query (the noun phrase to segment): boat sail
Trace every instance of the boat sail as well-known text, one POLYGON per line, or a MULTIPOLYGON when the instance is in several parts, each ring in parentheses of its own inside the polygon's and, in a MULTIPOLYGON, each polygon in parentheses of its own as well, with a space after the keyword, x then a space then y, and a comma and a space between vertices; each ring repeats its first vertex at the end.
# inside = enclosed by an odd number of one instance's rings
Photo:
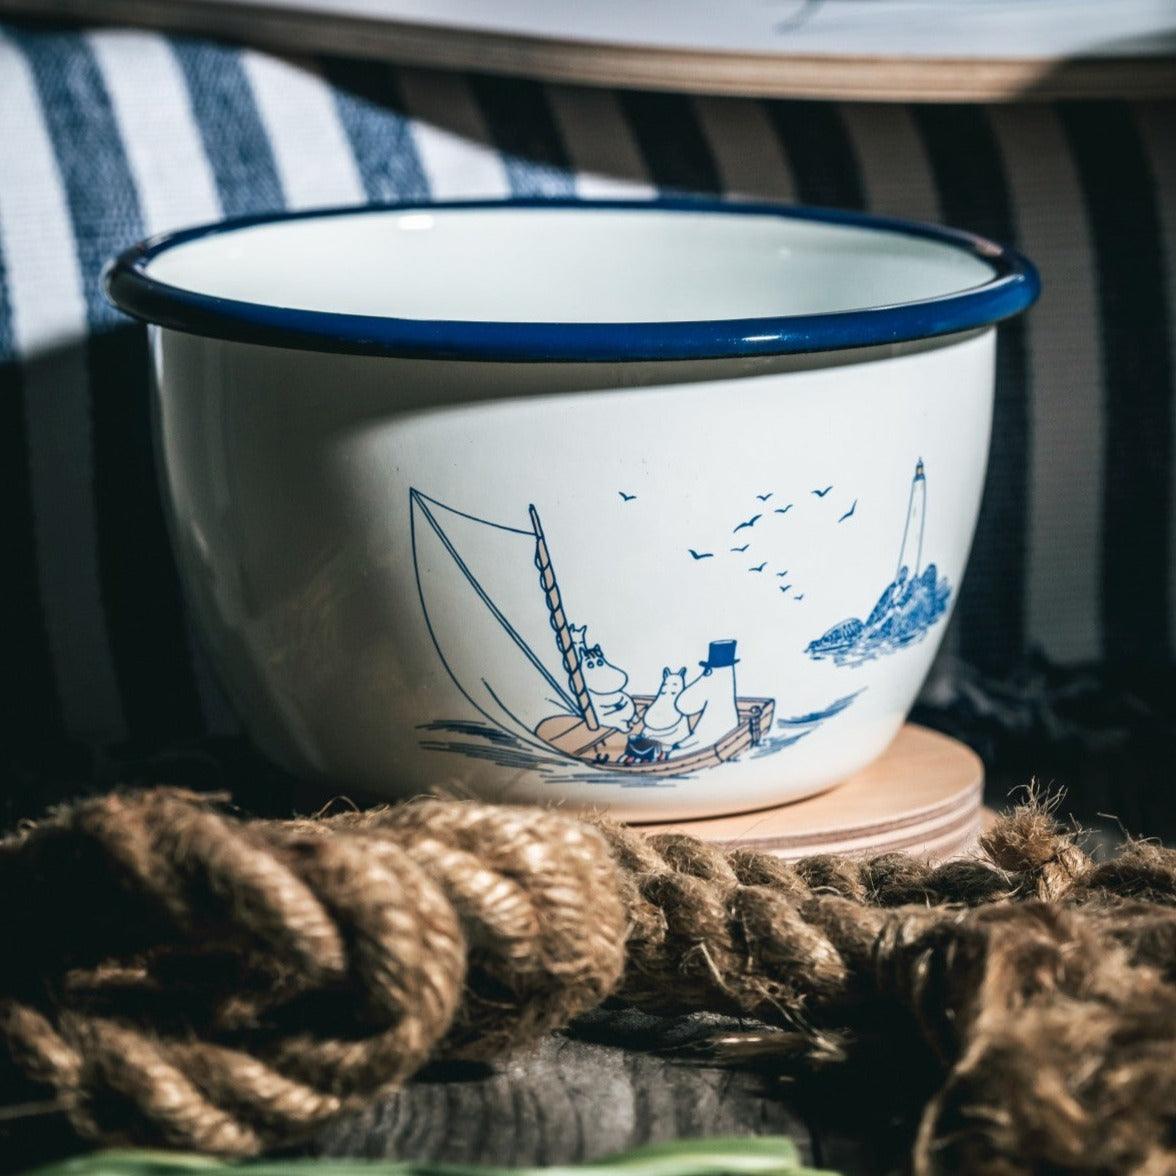
MULTIPOLYGON (((627 754, 628 735, 600 725, 584 680, 538 513, 530 506, 527 526, 515 526, 467 514, 413 489, 410 493, 411 534, 417 585, 426 623, 437 651, 456 686, 487 719, 531 746, 597 767, 628 773, 678 774, 721 762, 756 744, 771 725, 774 706, 772 699, 737 698, 739 724, 714 744, 678 758, 634 763, 627 754)), ((633 694, 636 716, 630 736, 641 736, 643 712, 653 697, 633 694)))
POLYGON ((454 682, 474 706, 488 718, 531 744, 541 745, 534 732, 543 719, 554 714, 580 715, 552 630, 547 603, 539 589, 534 561, 538 539, 533 528, 521 528, 476 517, 452 508, 415 490, 410 491, 413 552, 420 598, 432 639, 454 682))

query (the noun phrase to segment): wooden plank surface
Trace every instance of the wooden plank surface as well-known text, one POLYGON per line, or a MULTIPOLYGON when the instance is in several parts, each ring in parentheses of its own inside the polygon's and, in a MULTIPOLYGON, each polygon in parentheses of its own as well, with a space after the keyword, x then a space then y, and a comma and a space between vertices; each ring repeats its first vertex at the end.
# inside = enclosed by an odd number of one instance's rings
POLYGON ((660 1019, 618 1012, 590 1018, 574 1035, 554 1035, 525 1055, 498 1066, 441 1065, 368 1112, 334 1124, 319 1138, 315 1150, 323 1154, 520 1165, 553 1164, 589 1160, 650 1141, 716 1135, 784 1134, 792 1138, 808 1161, 814 1157, 812 1134, 802 1118, 784 1101, 774 1095, 759 1076, 704 1064, 673 1053, 728 1024, 717 1018, 660 1019))
POLYGON ((722 95, 874 101, 939 102, 1052 101, 1065 98, 1158 98, 1176 96, 1176 62, 1169 57, 1096 55, 1063 59, 1037 57, 977 58, 964 54, 915 57, 860 54, 755 53, 619 43, 427 24, 420 21, 375 20, 342 13, 329 15, 250 3, 212 4, 199 0, 55 0, 35 4, 28 0, 0 0, 0 13, 53 15, 94 23, 124 23, 232 39, 294 53, 328 53, 414 65, 528 77, 544 81, 722 95))
POLYGON ((336 1122, 317 1139, 312 1150, 319 1154, 522 1165, 557 1164, 587 1160, 649 1142, 720 1135, 784 1135, 794 1140, 806 1162, 852 1176, 895 1176, 904 1170, 925 1088, 904 1087, 901 1067, 890 1075, 886 1096, 862 1100, 860 1089, 827 1084, 787 1083, 766 1073, 718 1066, 696 1055, 698 1042, 751 1025, 716 1016, 661 1018, 620 1010, 594 1013, 565 1034, 554 1035, 523 1056, 494 1067, 440 1065, 367 1112, 336 1122))

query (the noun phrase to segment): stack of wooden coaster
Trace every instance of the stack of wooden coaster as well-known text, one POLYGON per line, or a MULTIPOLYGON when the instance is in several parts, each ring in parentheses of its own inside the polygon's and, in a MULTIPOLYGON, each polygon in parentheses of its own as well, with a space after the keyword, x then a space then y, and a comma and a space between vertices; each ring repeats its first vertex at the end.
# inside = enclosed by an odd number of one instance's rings
POLYGON ((898 850, 940 859, 967 853, 974 845, 982 824, 983 764, 973 751, 956 740, 909 723, 882 756, 832 790, 807 800, 740 815, 687 821, 642 824, 643 831, 687 833, 732 849, 743 848, 765 851, 790 860, 818 853, 878 854, 898 850))

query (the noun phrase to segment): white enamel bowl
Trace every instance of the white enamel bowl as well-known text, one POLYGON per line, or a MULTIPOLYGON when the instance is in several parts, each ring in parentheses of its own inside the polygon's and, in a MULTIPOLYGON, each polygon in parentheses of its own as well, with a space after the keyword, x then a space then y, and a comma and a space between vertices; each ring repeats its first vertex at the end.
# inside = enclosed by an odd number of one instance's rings
POLYGON ((712 204, 566 203, 368 209, 230 222, 143 244, 110 267, 107 289, 118 306, 158 326, 152 332, 164 488, 182 580, 214 662, 254 741, 278 763, 330 786, 398 796, 441 785, 493 799, 607 807, 631 819, 682 818, 754 809, 823 790, 879 755, 901 726, 934 655, 960 586, 983 487, 993 395, 995 323, 1032 303, 1037 277, 1024 259, 970 235, 843 214, 712 204))

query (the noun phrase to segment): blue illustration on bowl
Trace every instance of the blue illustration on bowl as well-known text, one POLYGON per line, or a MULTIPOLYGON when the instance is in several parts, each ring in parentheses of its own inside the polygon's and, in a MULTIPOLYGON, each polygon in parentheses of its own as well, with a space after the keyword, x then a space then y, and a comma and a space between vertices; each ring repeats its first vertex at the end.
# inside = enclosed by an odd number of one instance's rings
POLYGON ((774 754, 799 742, 813 733, 827 721, 847 710, 867 688, 862 687, 852 693, 837 699, 818 710, 797 715, 778 719, 772 731, 764 737, 750 754, 756 758, 774 754))
POLYGON ((927 633, 946 613, 952 592, 948 579, 939 575, 935 564, 922 565, 927 490, 924 463, 919 459, 911 485, 907 516, 894 579, 882 592, 865 620, 853 617, 839 623, 808 644, 806 651, 813 660, 830 659, 840 666, 859 666, 876 658, 897 652, 923 640, 927 633))
MULTIPOLYGON (((412 546, 417 586, 426 626, 445 668, 462 694, 492 725, 488 728, 462 720, 428 724, 426 730, 460 737, 427 739, 422 746, 552 773, 571 765, 593 769, 593 777, 626 784, 676 779, 725 762, 762 746, 773 731, 776 703, 772 698, 738 694, 736 639, 711 640, 697 670, 665 665, 653 692, 632 691, 629 674, 589 637, 588 626, 571 623, 537 509, 529 507, 529 527, 512 526, 460 511, 414 489, 410 491, 412 546)), ((828 713, 801 724, 805 734, 848 704, 839 701, 828 713)), ((787 745, 777 738, 770 749, 787 745)))

